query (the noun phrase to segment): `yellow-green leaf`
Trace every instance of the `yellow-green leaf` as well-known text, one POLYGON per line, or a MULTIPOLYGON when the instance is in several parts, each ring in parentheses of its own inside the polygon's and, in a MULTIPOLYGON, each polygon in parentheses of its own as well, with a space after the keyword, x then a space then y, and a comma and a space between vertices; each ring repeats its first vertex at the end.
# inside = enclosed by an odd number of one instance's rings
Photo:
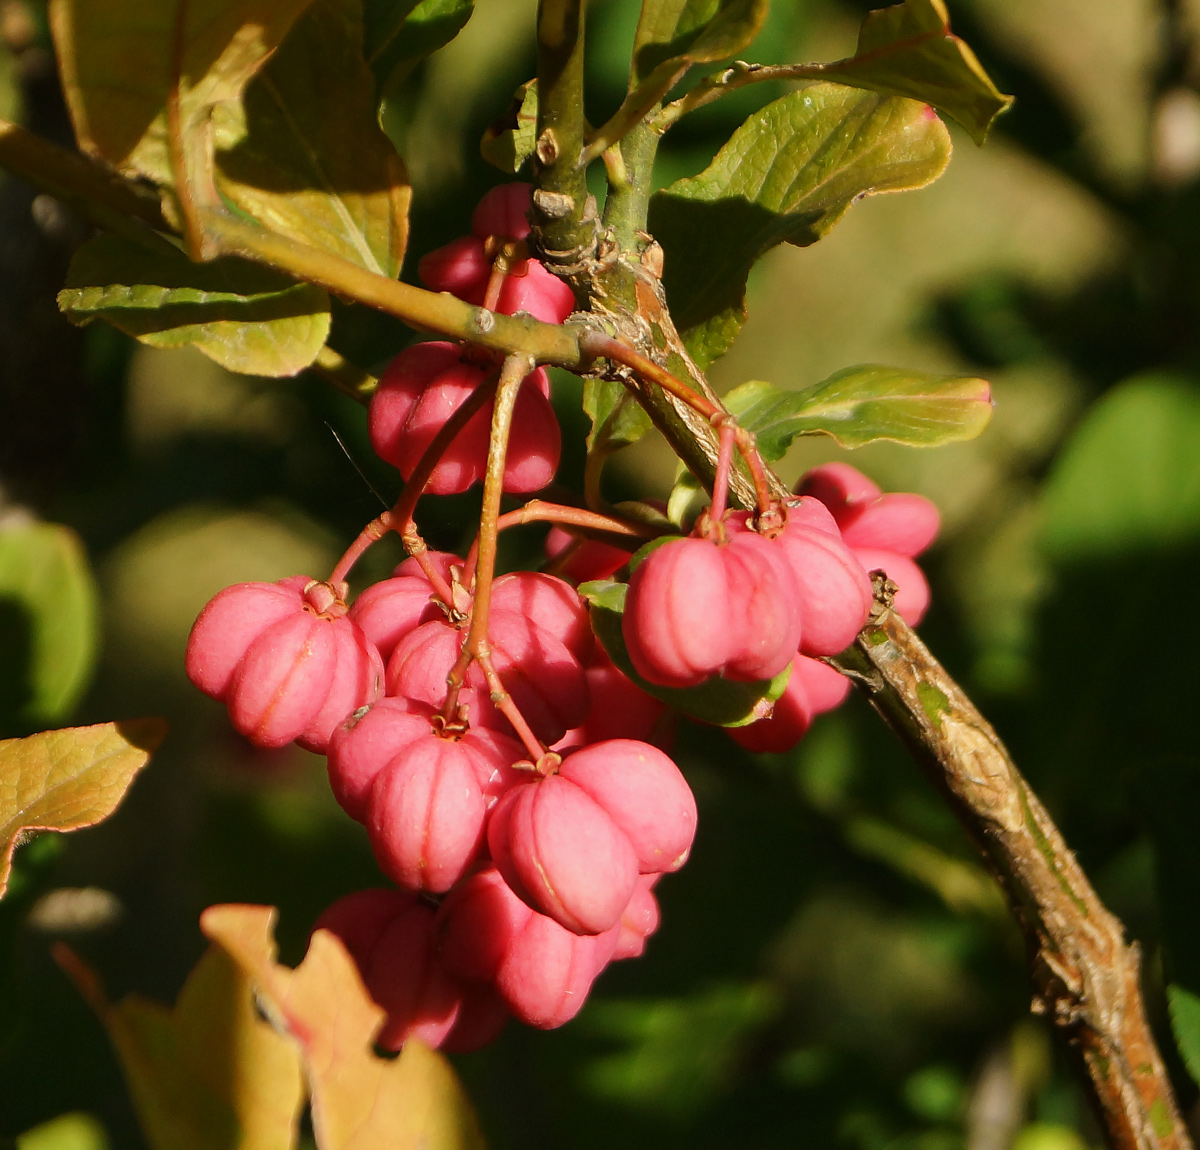
POLYGON ((909 97, 932 105, 960 122, 981 145, 996 117, 1010 107, 1014 98, 1000 93, 968 45, 952 33, 944 0, 906 0, 901 4, 869 12, 862 24, 854 57, 813 67, 814 74, 884 94, 909 97))
POLYGON ((201 123, 216 104, 235 100, 312 0, 207 0, 182 4, 179 0, 51 0, 50 17, 67 103, 81 149, 127 173, 144 175, 163 185, 172 182, 167 143, 167 102, 177 92, 181 123, 188 127, 201 123))
POLYGON ((480 151, 484 160, 508 174, 515 174, 533 154, 536 142, 536 127, 538 110, 536 77, 519 87, 507 112, 485 130, 480 142, 480 151))
POLYGON ((133 779, 165 736, 166 725, 161 719, 143 719, 43 732, 25 738, 0 741, 0 885, 0 896, 5 890, 16 846, 31 831, 70 831, 95 824, 110 815, 119 804, 133 779))
POLYGON ((311 364, 326 341, 330 325, 329 298, 322 288, 292 280, 266 267, 231 257, 194 265, 182 252, 176 257, 149 251, 119 237, 101 234, 81 246, 71 262, 65 289, 58 294, 59 307, 73 323, 84 324, 100 318, 151 346, 172 347, 193 344, 222 366, 237 372, 270 376, 294 375, 311 364))
POLYGON ((305 1094, 299 1054, 290 1039, 279 1032, 257 1012, 250 978, 221 947, 211 945, 187 979, 173 1010, 134 994, 110 1005, 97 976, 64 944, 57 945, 53 954, 104 1023, 119 1057, 142 1128, 153 1150, 293 1150, 305 1094))
POLYGON ((827 434, 844 447, 857 447, 876 440, 890 440, 912 446, 934 446, 978 437, 990 419, 993 408, 988 381, 975 377, 922 373, 875 365, 846 368, 810 388, 790 392, 761 381, 746 382, 727 395, 724 401, 745 428, 755 434, 760 452, 768 460, 780 459, 798 435, 827 434))
POLYGON ((651 198, 648 227, 665 249, 664 280, 673 316, 694 358, 704 367, 728 349, 745 319, 745 281, 753 263, 779 242, 807 247, 827 233, 856 201, 867 195, 922 188, 941 175, 950 159, 951 145, 946 127, 925 105, 898 97, 887 97, 835 84, 815 84, 767 105, 742 124, 702 174, 672 184, 651 198))
POLYGON ((324 930, 315 932, 304 960, 295 970, 276 963, 273 936, 275 911, 269 907, 222 905, 208 908, 201 917, 201 928, 211 940, 225 950, 251 980, 265 1009, 299 1044, 310 1085, 313 1127, 319 1150, 482 1150, 482 1139, 470 1104, 447 1060, 415 1039, 408 1039, 398 1060, 380 1059, 371 1047, 384 1015, 368 996, 352 959, 336 936, 324 930))
POLYGON ((88 559, 78 536, 65 526, 29 520, 11 520, 0 525, 0 716, 26 730, 64 719, 88 682, 94 661, 97 635, 96 589, 88 559))
POLYGON ((420 61, 452 40, 465 25, 472 14, 474 0, 398 0, 366 0, 363 6, 366 27, 364 41, 366 59, 374 73, 380 93, 386 98, 393 95, 420 61))
POLYGON ((240 102, 227 102, 214 110, 217 186, 224 199, 276 232, 335 253, 391 278, 398 274, 405 250, 411 192, 404 165, 377 121, 374 79, 362 55, 363 25, 359 0, 315 0, 259 75, 248 85, 240 102))

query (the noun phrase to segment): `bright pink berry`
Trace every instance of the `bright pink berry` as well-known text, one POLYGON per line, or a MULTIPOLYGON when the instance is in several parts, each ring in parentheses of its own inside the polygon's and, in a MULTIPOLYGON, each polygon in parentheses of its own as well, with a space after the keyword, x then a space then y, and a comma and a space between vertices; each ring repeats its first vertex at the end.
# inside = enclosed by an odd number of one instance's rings
POLYGON ((645 743, 627 739, 616 739, 593 744, 571 754, 562 763, 558 774, 585 792, 608 816, 633 847, 640 873, 674 872, 686 861, 695 835, 697 816, 696 804, 688 784, 674 762, 660 750, 645 743))
POLYGON ((509 612, 526 618, 540 630, 554 636, 579 660, 587 659, 593 651, 594 639, 586 604, 576 590, 563 580, 541 572, 517 571, 502 576, 494 582, 491 601, 492 609, 509 612))
POLYGON ((440 1049, 450 1053, 467 1053, 481 1048, 497 1038, 507 1022, 512 1016, 507 1004, 494 987, 485 985, 471 985, 464 987, 460 1006, 453 1026, 442 1042, 440 1049))
POLYGON ((492 982, 517 936, 535 911, 515 895, 498 871, 490 866, 471 875, 453 889, 442 903, 437 916, 440 959, 447 970, 463 981, 492 982))
POLYGON ((422 257, 418 264, 418 276, 426 286, 435 291, 448 292, 463 300, 477 292, 481 298, 491 272, 491 262, 487 256, 484 243, 479 237, 469 235, 460 237, 422 257))
POLYGON ((376 647, 382 659, 387 660, 399 641, 420 624, 445 617, 444 613, 435 601, 436 594, 432 586, 423 574, 392 577, 371 585, 358 595, 350 610, 350 615, 376 647))
POLYGON ((515 240, 525 240, 530 234, 531 228, 528 216, 530 210, 533 185, 522 182, 513 182, 492 188, 481 198, 473 212, 471 224, 473 233, 483 239, 494 236, 515 240))
POLYGON ((802 640, 802 596, 782 545, 752 532, 730 534, 721 551, 727 567, 727 583, 731 599, 730 614, 737 641, 734 651, 722 669, 726 678, 743 681, 754 681, 774 678, 788 666, 802 640))
POLYGON ((894 603, 895 610, 911 626, 916 626, 921 622, 929 606, 931 594, 928 582, 919 566, 909 557, 892 552, 870 548, 855 548, 855 555, 867 571, 882 569, 898 588, 894 603))
POLYGON ((577 583, 610 577, 629 561, 632 552, 598 540, 578 539, 557 525, 552 525, 547 535, 543 546, 548 559, 556 560, 570 552, 567 558, 555 567, 566 577, 577 583))
MULTIPOLYGON (((411 478, 422 456, 446 421, 486 379, 485 369, 462 360, 462 349, 456 344, 432 341, 407 348, 389 364, 371 401, 368 417, 371 444, 379 456, 399 469, 405 479, 411 478)), ((527 376, 518 396, 505 471, 505 488, 516 493, 537 490, 552 481, 561 450, 561 434, 549 398, 549 380, 540 367, 527 376)), ((463 427, 432 472, 427 489, 437 495, 464 491, 481 478, 485 469, 492 406, 490 402, 463 427)))
POLYGON ((591 706, 583 726, 570 730, 553 748, 561 753, 608 739, 636 739, 669 750, 670 724, 665 723, 666 705, 641 689, 615 666, 598 644, 586 671, 591 706))
POLYGON ((890 551, 911 558, 920 554, 932 544, 940 528, 940 514, 933 502, 920 495, 909 493, 887 493, 869 505, 861 505, 845 511, 839 519, 843 538, 853 549, 866 548, 890 551))
POLYGON ((729 733, 735 742, 751 751, 782 753, 794 747, 804 735, 817 715, 835 708, 843 702, 850 689, 850 681, 827 664, 804 656, 797 656, 787 685, 769 717, 743 727, 729 729, 729 733))
POLYGON ((414 905, 416 896, 410 892, 387 888, 377 888, 355 892, 336 901, 322 913, 314 925, 313 930, 325 929, 337 936, 360 969, 364 967, 385 929, 398 914, 414 905))
POLYGON ((616 960, 638 957, 644 952, 647 939, 656 932, 660 923, 660 910, 652 889, 661 875, 645 874, 640 876, 631 899, 621 917, 615 950, 612 957, 616 960))
POLYGON ((599 934, 616 926, 632 894, 639 871, 637 856, 629 841, 605 810, 578 785, 561 776, 549 776, 512 789, 499 802, 488 823, 488 843, 495 865, 516 894, 534 908, 577 934, 599 934))
POLYGON ((812 469, 803 476, 796 493, 814 497, 831 509, 839 509, 865 505, 874 502, 881 494, 881 489, 868 478, 849 464, 834 462, 812 469))

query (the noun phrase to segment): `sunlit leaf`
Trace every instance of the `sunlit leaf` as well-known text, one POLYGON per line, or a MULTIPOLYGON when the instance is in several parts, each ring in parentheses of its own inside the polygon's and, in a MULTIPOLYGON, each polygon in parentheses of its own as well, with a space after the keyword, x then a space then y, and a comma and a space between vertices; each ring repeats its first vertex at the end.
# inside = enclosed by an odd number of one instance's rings
MULTIPOLYGON (((751 682, 737 682, 716 677, 692 688, 670 688, 651 683, 641 678, 633 667, 625 645, 621 628, 628 584, 601 580, 580 584, 579 591, 589 603, 593 630, 614 664, 643 690, 689 716, 714 725, 734 727, 746 725, 770 714, 772 704, 784 692, 790 672, 790 666, 772 680, 751 682)), ((641 549, 635 558, 643 558, 649 549, 668 541, 665 537, 641 549)))
POLYGON ((61 720, 70 711, 88 681, 95 658, 97 631, 96 589, 87 556, 76 534, 67 527, 42 522, 14 520, 0 524, 0 694, 0 713, 26 729, 61 720))
POLYGON ((587 450, 608 453, 637 441, 652 427, 650 417, 625 386, 618 381, 586 379, 583 390, 583 408, 593 423, 587 439, 587 450))
POLYGON ((200 922, 205 935, 225 950, 252 981, 268 1014, 290 1033, 300 1046, 311 1091, 312 1119, 319 1150, 481 1150, 483 1144, 471 1106, 447 1060, 410 1037, 399 1059, 387 1060, 374 1055, 372 1043, 384 1014, 368 997, 355 966, 338 938, 326 931, 315 932, 303 962, 294 970, 276 963, 273 937, 274 909, 266 907, 223 905, 208 908, 200 922))
POLYGON ((259 1015, 250 978, 220 946, 210 946, 184 984, 173 1010, 134 994, 110 1005, 97 976, 64 944, 57 945, 54 956, 105 1024, 116 1050, 147 1142, 156 1150, 293 1150, 305 1095, 300 1059, 294 1044, 259 1015))
POLYGON ((785 391, 765 382, 749 381, 728 394, 724 401, 745 428, 755 434, 760 452, 769 462, 781 458, 798 435, 827 434, 844 447, 855 447, 877 440, 891 440, 911 446, 932 446, 974 438, 981 433, 993 413, 989 384, 980 378, 912 372, 876 365, 865 365, 842 370, 817 385, 797 391, 785 391))
POLYGON ((869 12, 861 27, 855 55, 844 60, 818 66, 820 76, 885 94, 909 97, 934 106, 959 121, 979 144, 983 142, 994 119, 1012 105, 1013 97, 1000 93, 968 45, 950 31, 948 12, 943 0, 906 0, 901 4, 869 12))
POLYGON ((152 346, 171 347, 193 344, 215 361, 233 371, 270 376, 294 375, 313 361, 330 331, 329 299, 322 288, 297 282, 260 265, 230 257, 195 265, 181 253, 177 258, 147 250, 115 236, 101 235, 82 245, 71 262, 66 287, 58 296, 59 307, 74 323, 83 324, 99 318, 152 346))
POLYGON ((67 102, 81 149, 127 173, 144 175, 160 183, 171 183, 171 167, 167 147, 166 111, 169 97, 178 84, 180 119, 185 126, 199 124, 216 104, 235 100, 312 0, 209 0, 205 3, 181 4, 173 0, 51 0, 50 17, 67 102), (176 37, 177 13, 184 19, 176 37))
POLYGON ((695 63, 713 62, 735 55, 750 44, 761 28, 767 12, 767 0, 644 0, 635 37, 631 89, 654 74, 695 63))
POLYGON ((536 127, 538 111, 536 78, 527 82, 518 89, 509 108, 504 115, 486 129, 481 139, 480 149, 483 159, 507 174, 516 174, 533 153, 536 142, 536 127))
POLYGON ((72 1112, 44 1122, 16 1137, 14 1144, 16 1150, 110 1150, 110 1142, 101 1123, 91 1115, 80 1112, 72 1112))
POLYGON ((226 200, 275 231, 334 252, 386 276, 397 276, 404 255, 411 192, 403 163, 378 123, 373 76, 362 57, 362 6, 355 0, 315 0, 262 71, 246 89, 242 101, 225 103, 214 111, 218 188, 226 200))
POLYGON ((132 781, 165 736, 166 724, 160 719, 143 719, 43 732, 21 739, 0 740, 0 895, 4 894, 15 848, 29 832, 49 830, 64 832, 90 826, 109 816, 119 804, 132 781))
POLYGON ((1076 560, 1110 557, 1145 550, 1178 547, 1200 539, 1200 394, 1192 381, 1167 375, 1142 375, 1116 386, 1092 406, 1057 461, 1044 490, 1044 543, 1055 557, 1076 560))
POLYGON ((1179 1050, 1193 1079, 1200 1085, 1200 994, 1193 993, 1177 985, 1170 985, 1167 989, 1172 1025, 1179 1050))
POLYGON ((367 61, 373 71, 380 93, 393 93, 420 61, 452 40, 465 25, 473 12, 473 0, 422 0, 415 4, 410 0, 364 0, 365 27, 364 48, 367 61))
POLYGON ((946 128, 926 106, 910 100, 865 92, 835 84, 816 84, 771 103, 747 119, 700 175, 674 183, 651 198, 649 228, 665 250, 664 279, 672 314, 694 358, 704 367, 728 349, 745 319, 745 280, 756 259, 781 242, 807 247, 831 230, 855 201, 869 194, 921 188, 940 176, 949 161, 951 146, 946 128))

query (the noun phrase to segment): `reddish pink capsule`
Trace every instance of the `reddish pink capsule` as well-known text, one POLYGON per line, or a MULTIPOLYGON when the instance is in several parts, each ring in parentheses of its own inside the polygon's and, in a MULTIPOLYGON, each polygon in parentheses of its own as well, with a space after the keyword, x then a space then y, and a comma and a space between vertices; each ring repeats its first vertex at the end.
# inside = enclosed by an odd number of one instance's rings
POLYGON ((431 290, 450 293, 462 299, 476 293, 481 297, 493 265, 486 255, 484 242, 478 237, 471 235, 461 237, 442 247, 430 252, 418 262, 418 276, 431 290))
POLYGON ((540 572, 518 571, 501 576, 494 583, 491 602, 493 610, 503 610, 525 618, 542 631, 554 636, 579 660, 587 659, 595 646, 587 606, 576 590, 563 580, 540 572))
POLYGON ((438 953, 445 968, 456 977, 467 981, 492 982, 520 932, 535 912, 514 893, 497 870, 488 867, 468 877, 448 894, 437 913, 438 953))
POLYGON ((769 717, 739 728, 730 728, 728 733, 735 742, 751 751, 781 753, 792 749, 807 732, 814 718, 819 714, 835 708, 845 699, 850 687, 849 680, 823 662, 798 655, 793 664, 788 683, 769 717))
POLYGON ((446 617, 435 601, 436 595, 431 585, 423 575, 406 575, 386 579, 367 587, 356 599, 350 610, 350 615, 376 647, 382 659, 386 661, 399 641, 420 624, 446 617))
POLYGON ((621 629, 631 661, 638 674, 650 682, 673 687, 693 687, 716 673, 737 650, 739 643, 732 620, 726 564, 717 547, 706 539, 688 538, 670 541, 658 547, 641 562, 631 577, 621 629))
POLYGON ((616 739, 590 745, 569 755, 563 762, 558 775, 584 791, 608 816, 632 847, 641 873, 657 873, 678 870, 687 859, 695 834, 697 818, 696 804, 688 784, 673 761, 659 749, 634 740, 616 739))
POLYGON ((657 931, 660 923, 660 910, 652 889, 660 876, 656 874, 645 874, 640 876, 631 899, 621 917, 616 944, 612 958, 616 960, 638 957, 644 952, 647 939, 657 931))
POLYGON ((386 697, 348 717, 332 734, 327 750, 327 767, 332 790, 338 802, 350 817, 360 822, 365 821, 368 800, 375 778, 392 759, 411 743, 432 731, 433 709, 427 705, 404 698, 386 697))
POLYGON ((483 239, 494 236, 515 240, 524 240, 530 235, 531 227, 528 217, 531 205, 532 185, 524 182, 511 182, 491 189, 481 198, 473 212, 471 224, 473 233, 483 239))
POLYGON ((314 925, 313 930, 325 929, 337 936, 361 970, 367 965, 371 954, 383 933, 396 917, 416 904, 416 897, 413 893, 389 888, 378 888, 355 892, 336 901, 321 914, 314 925))
POLYGON ((774 678, 789 665, 802 639, 802 595, 782 544, 751 532, 732 534, 720 550, 726 565, 730 602, 730 617, 736 639, 735 648, 723 668, 723 674, 732 680, 754 681, 774 678))
POLYGON ((616 926, 633 891, 638 873, 638 859, 631 844, 602 807, 580 787, 562 776, 552 776, 512 789, 499 802, 488 824, 488 843, 494 863, 516 894, 538 911, 549 916, 574 933, 599 934, 616 926))
POLYGON ((609 577, 617 572, 631 557, 631 551, 596 540, 578 539, 557 525, 552 525, 548 533, 543 547, 547 556, 550 560, 557 560, 562 556, 568 556, 554 566, 567 578, 577 583, 609 577))
POLYGON ((834 511, 835 515, 844 508, 872 503, 881 496, 881 489, 853 466, 839 462, 833 462, 811 470, 803 476, 797 488, 798 494, 812 496, 834 511))
POLYGON ((335 658, 325 700, 296 740, 299 745, 316 753, 324 753, 335 730, 354 711, 377 700, 381 694, 384 675, 383 663, 375 647, 347 615, 329 621, 335 641, 335 658))
POLYGON ((931 595, 929 585, 921 569, 911 558, 892 552, 868 548, 855 548, 855 555, 867 571, 882 569, 898 588, 894 603, 895 610, 911 626, 917 626, 923 618, 929 606, 931 595))
POLYGON ((474 985, 464 988, 460 1006, 453 1026, 441 1043, 441 1050, 451 1053, 467 1053, 483 1047, 496 1039, 512 1015, 505 1001, 492 986, 474 985))
POLYGON ((427 733, 405 746, 376 777, 367 806, 366 828, 380 868, 403 888, 442 893, 460 879, 477 856, 482 843, 487 809, 474 760, 478 752, 453 741, 427 733))
POLYGON ((833 710, 844 702, 851 689, 850 680, 828 664, 799 655, 793 667, 793 674, 806 690, 814 715, 833 710))
POLYGON ((641 689, 615 666, 598 645, 586 670, 591 709, 583 725, 570 731, 553 749, 561 753, 609 739, 635 739, 667 749, 670 741, 670 724, 665 722, 666 705, 641 689))
POLYGON ((873 503, 849 508, 843 512, 840 521, 843 538, 851 548, 868 548, 890 551, 910 558, 919 555, 932 544, 940 529, 940 516, 936 506, 923 496, 909 493, 890 493, 882 495, 873 503))

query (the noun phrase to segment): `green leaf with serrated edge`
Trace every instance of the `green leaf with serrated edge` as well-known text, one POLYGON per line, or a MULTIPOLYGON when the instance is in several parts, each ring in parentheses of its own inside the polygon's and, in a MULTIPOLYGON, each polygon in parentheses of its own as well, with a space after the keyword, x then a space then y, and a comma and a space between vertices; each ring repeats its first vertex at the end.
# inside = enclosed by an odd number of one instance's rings
POLYGON ((702 174, 678 181, 651 197, 648 229, 664 247, 664 281, 672 315, 692 355, 703 368, 728 349, 745 319, 745 280, 756 259, 781 242, 807 247, 829 231, 856 200, 866 195, 921 188, 940 176, 949 161, 951 146, 946 126, 921 103, 897 97, 887 97, 835 84, 815 84, 772 103, 746 119, 702 174))
POLYGON ((70 949, 59 944, 53 955, 103 1022, 116 1051, 143 1131, 152 1150, 294 1150, 305 1093, 300 1055, 294 1043, 261 1015, 250 976, 220 947, 212 944, 186 979, 173 1010, 133 993, 111 1005, 96 974, 70 949))
POLYGON ((977 437, 988 423, 993 409, 988 381, 973 377, 921 373, 874 365, 846 368, 813 387, 790 392, 757 380, 741 385, 726 396, 724 401, 745 429, 755 434, 759 451, 768 462, 781 458, 797 435, 828 434, 844 447, 854 448, 877 440, 890 440, 910 446, 934 446, 977 437))
POLYGON ((64 832, 92 825, 109 816, 122 799, 132 780, 164 738, 167 725, 160 719, 141 719, 44 732, 24 738, 0 741, 0 857, 0 895, 4 894, 15 848, 29 832, 48 830, 64 832))
POLYGON ((406 244, 411 190, 402 161, 378 123, 374 79, 362 56, 362 21, 359 0, 315 0, 256 79, 248 85, 240 102, 222 104, 214 114, 218 190, 231 205, 281 234, 350 259, 369 270, 391 277, 398 275, 406 244))
POLYGON ((636 442, 653 427, 650 417, 625 386, 618 381, 586 379, 583 390, 583 409, 592 421, 592 428, 587 439, 588 452, 598 451, 607 454, 636 442))
POLYGON ((1177 985, 1169 985, 1167 991, 1172 1026, 1179 1051, 1193 1079, 1200 1085, 1200 994, 1193 993, 1177 985))
POLYGON ((473 0, 423 0, 415 4, 408 0, 367 0, 364 5, 365 27, 364 47, 366 59, 374 74, 380 94, 392 94, 424 58, 450 42, 467 23, 473 11, 473 0))
POLYGON ((630 86, 631 91, 656 73, 663 74, 694 63, 708 63, 734 56, 751 43, 764 23, 768 6, 766 0, 644 0, 636 32, 630 86))
POLYGON ((32 521, 12 520, 0 523, 0 621, 0 682, 0 713, 25 730, 62 720, 78 699, 89 678, 94 663, 97 638, 97 591, 87 556, 77 535, 65 526, 32 521), (5 620, 9 611, 17 617, 5 620))
POLYGON ((167 144, 166 107, 179 75, 179 116, 186 129, 203 122, 213 107, 236 99, 312 0, 211 0, 182 4, 175 0, 51 0, 50 19, 67 103, 81 149, 128 174, 144 175, 161 184, 172 183, 167 144), (183 18, 183 28, 176 36, 176 13, 183 18))
POLYGON ((485 130, 480 142, 480 151, 483 159, 507 174, 516 174, 534 152, 536 141, 536 127, 538 111, 537 82, 534 78, 518 88, 507 112, 485 130))
POLYGON ((887 95, 905 96, 932 105, 963 124, 977 144, 982 144, 995 118, 1010 107, 1014 99, 998 90, 968 45, 950 32, 948 13, 943 0, 906 0, 902 4, 869 12, 862 24, 854 57, 818 66, 820 76, 887 95))
POLYGON ((193 344, 219 364, 233 371, 270 376, 294 375, 314 361, 330 330, 329 300, 323 289, 295 281, 260 265, 230 257, 195 265, 181 253, 175 258, 147 250, 115 236, 101 235, 80 246, 69 268, 66 288, 58 294, 59 307, 73 323, 84 324, 99 318, 151 346, 172 347, 193 344))
MULTIPOLYGON (((768 715, 772 704, 783 694, 791 671, 790 666, 773 679, 746 683, 715 677, 695 687, 682 689, 659 686, 642 679, 634 669, 625 646, 621 628, 627 587, 625 583, 598 580, 581 584, 577 590, 589 602, 593 630, 612 661, 622 672, 646 692, 691 717, 715 725, 733 727, 748 725, 768 715)), ((652 550, 676 537, 666 537, 649 543, 639 550, 631 561, 631 571, 652 550)))

